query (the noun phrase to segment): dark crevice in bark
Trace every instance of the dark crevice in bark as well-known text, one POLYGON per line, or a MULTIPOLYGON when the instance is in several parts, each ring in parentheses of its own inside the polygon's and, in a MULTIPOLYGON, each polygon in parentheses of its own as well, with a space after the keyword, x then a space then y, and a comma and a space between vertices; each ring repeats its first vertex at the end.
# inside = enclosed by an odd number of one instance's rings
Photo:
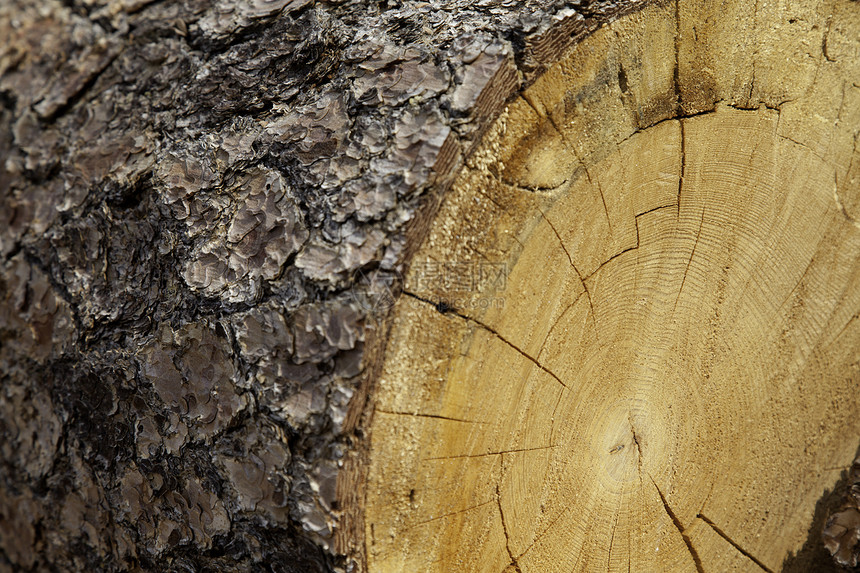
POLYGON ((51 270, 51 266, 40 258, 38 252, 31 248, 24 247, 23 251, 25 258, 29 264, 43 273, 47 278, 53 289, 69 307, 75 325, 75 329, 82 338, 85 330, 82 323, 80 311, 78 307, 77 301, 69 292, 65 284, 58 280, 55 275, 51 270))
MULTIPOLYGON (((119 50, 108 56, 98 67, 92 70, 90 74, 73 93, 69 94, 65 102, 57 106, 42 116, 42 120, 48 123, 54 122, 68 112, 78 103, 84 100, 88 93, 95 85, 98 80, 106 71, 116 59, 119 55, 119 50)), ((38 108, 38 102, 34 105, 38 108)))
POLYGON ((17 102, 17 98, 14 93, 8 90, 0 90, 0 107, 6 111, 13 112, 16 108, 17 102))

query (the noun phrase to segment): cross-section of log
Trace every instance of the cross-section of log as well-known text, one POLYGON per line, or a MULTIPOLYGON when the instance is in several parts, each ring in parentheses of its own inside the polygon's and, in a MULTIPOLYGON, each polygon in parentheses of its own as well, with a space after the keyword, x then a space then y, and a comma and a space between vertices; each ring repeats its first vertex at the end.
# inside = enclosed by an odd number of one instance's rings
POLYGON ((368 571, 777 571, 806 541, 816 501, 854 458, 860 426, 860 152, 860 6, 849 1, 779 3, 686 1, 657 4, 621 18, 580 41, 507 106, 460 172, 412 264, 397 305, 373 400, 363 525, 368 571))

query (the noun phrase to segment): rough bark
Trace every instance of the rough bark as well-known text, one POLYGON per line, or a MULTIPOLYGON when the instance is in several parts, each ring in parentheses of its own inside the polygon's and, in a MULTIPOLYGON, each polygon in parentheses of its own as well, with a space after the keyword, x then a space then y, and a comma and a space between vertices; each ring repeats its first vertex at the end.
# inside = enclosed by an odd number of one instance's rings
POLYGON ((335 489, 337 475, 360 430, 357 424, 372 373, 365 369, 370 342, 384 339, 382 313, 412 250, 411 237, 420 237, 448 178, 510 93, 535 77, 567 44, 639 2, 351 2, 190 0, 182 2, 107 0, 34 3, 18 0, 0 5, 0 258, 0 427, 3 469, 0 484, 0 570, 234 570, 317 571, 355 567, 333 548, 333 532, 341 507, 335 489))
POLYGON ((841 481, 840 485, 834 493, 841 494, 841 502, 835 506, 831 505, 829 514, 823 525, 822 535, 825 548, 829 551, 836 563, 852 570, 856 570, 860 561, 860 457, 858 457, 841 481))

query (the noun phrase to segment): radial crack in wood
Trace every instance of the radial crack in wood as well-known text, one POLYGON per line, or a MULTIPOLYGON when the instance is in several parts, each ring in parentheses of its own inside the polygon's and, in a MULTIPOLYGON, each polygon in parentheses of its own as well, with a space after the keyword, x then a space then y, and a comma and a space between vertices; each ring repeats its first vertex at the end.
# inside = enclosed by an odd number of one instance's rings
POLYGON ((702 514, 698 514, 697 517, 701 519, 721 537, 731 544, 735 549, 745 557, 746 557, 762 570, 768 573, 772 573, 774 572, 734 541, 723 531, 710 520, 702 514))

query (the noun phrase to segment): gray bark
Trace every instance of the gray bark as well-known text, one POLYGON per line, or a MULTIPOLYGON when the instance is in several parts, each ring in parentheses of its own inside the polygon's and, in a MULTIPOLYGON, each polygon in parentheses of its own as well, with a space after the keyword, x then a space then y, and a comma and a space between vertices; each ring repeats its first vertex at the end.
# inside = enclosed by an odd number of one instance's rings
POLYGON ((328 571, 361 567, 332 544, 343 505, 334 487, 343 460, 361 438, 362 385, 372 384, 366 347, 371 338, 382 339, 389 298, 448 181, 507 97, 531 80, 575 39, 641 2, 577 1, 312 2, 308 0, 184 0, 178 3, 140 0, 5 1, 0 9, 0 291, 0 570, 328 571))

